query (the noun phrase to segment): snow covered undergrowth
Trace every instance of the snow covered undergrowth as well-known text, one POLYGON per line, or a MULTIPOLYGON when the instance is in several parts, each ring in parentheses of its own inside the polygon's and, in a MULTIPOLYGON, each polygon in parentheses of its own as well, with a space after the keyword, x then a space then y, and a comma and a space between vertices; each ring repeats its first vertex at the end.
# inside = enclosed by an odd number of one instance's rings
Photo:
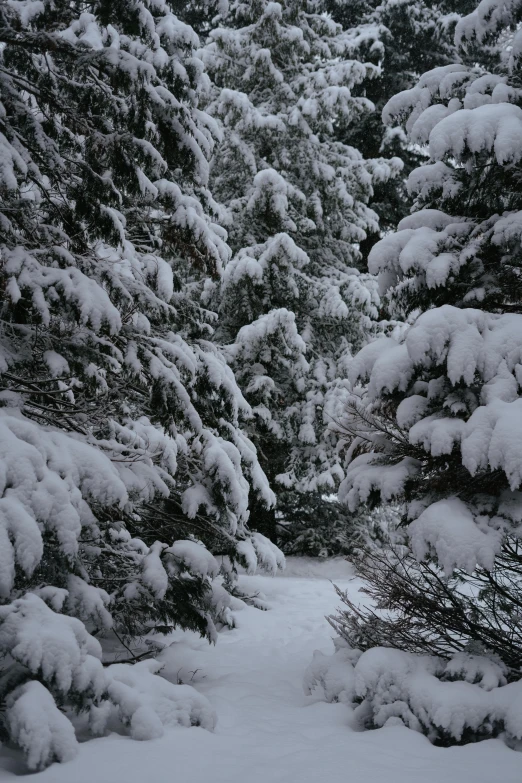
MULTIPOLYGON (((332 632, 324 617, 335 610, 339 601, 328 578, 329 563, 313 564, 305 558, 289 558, 289 573, 284 577, 241 576, 241 586, 248 591, 263 593, 272 608, 264 612, 248 606, 236 614, 237 628, 220 634, 217 646, 211 647, 192 634, 179 634, 177 643, 165 654, 165 675, 188 682, 209 699, 219 718, 214 733, 197 727, 168 729, 162 738, 141 743, 116 733, 81 744, 79 755, 69 763, 55 764, 35 777, 39 783, 142 783, 143 779, 161 783, 176 781, 227 783, 316 783, 323 780, 334 783, 420 783, 488 783, 499 778, 504 783, 518 783, 522 778, 522 755, 507 748, 499 739, 461 747, 436 748, 421 734, 396 725, 370 732, 355 732, 349 727, 350 711, 346 705, 321 703, 303 695, 302 678, 315 650, 332 653, 332 632)), ((0 781, 14 780, 22 770, 17 759, 2 748, 0 781)), ((355 596, 361 584, 357 579, 350 581, 348 568, 340 579, 341 562, 333 560, 332 567, 336 582, 355 596)))

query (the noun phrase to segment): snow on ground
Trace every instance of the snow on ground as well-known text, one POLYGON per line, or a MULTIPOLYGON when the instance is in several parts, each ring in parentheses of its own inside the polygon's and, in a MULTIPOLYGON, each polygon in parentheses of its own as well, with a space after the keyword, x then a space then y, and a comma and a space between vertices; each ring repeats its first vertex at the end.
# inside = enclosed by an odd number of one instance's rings
MULTIPOLYGON (((242 584, 249 591, 263 593, 272 609, 265 612, 249 607, 237 613, 237 629, 221 633, 216 647, 210 647, 194 636, 186 636, 165 654, 167 675, 188 681, 209 698, 218 714, 218 724, 214 734, 200 728, 175 728, 156 741, 139 742, 117 734, 83 743, 77 758, 70 763, 55 765, 32 777, 39 783, 174 783, 179 780, 188 783, 348 783, 487 783, 497 779, 505 783, 519 783, 522 779, 522 754, 510 750, 499 740, 490 740, 474 745, 445 749, 433 747, 424 736, 397 726, 366 732, 355 732, 349 728, 349 710, 345 705, 316 702, 302 694, 302 675, 315 649, 330 653, 332 631, 323 616, 334 611, 338 601, 328 577, 355 594, 362 583, 350 577, 350 569, 342 560, 322 564, 302 558, 290 558, 285 577, 241 576, 242 584)), ((0 782, 18 778, 15 757, 0 752, 0 782)))

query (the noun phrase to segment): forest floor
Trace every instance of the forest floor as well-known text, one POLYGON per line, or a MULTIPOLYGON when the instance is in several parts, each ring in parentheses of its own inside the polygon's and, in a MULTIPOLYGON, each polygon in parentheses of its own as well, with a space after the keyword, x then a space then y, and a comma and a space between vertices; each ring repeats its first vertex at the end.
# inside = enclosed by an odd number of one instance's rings
MULTIPOLYGON (((329 579, 355 595, 362 583, 350 577, 349 566, 340 560, 318 565, 300 558, 291 558, 285 577, 241 577, 243 588, 264 594, 271 608, 267 612, 248 607, 237 613, 237 628, 221 633, 215 648, 190 635, 174 646, 176 654, 166 653, 168 675, 189 681, 212 702, 219 719, 214 733, 198 728, 171 729, 161 739, 139 743, 117 733, 83 743, 76 759, 66 764, 54 764, 44 772, 27 776, 40 783, 232 783, 425 783, 519 783, 522 779, 522 754, 508 749, 500 740, 489 740, 473 745, 445 749, 433 747, 422 735, 398 726, 358 733, 349 727, 350 711, 345 705, 319 702, 303 694, 302 677, 315 649, 331 653, 333 632, 324 617, 335 610, 339 602, 329 579)), ((14 762, 0 753, 0 782, 19 778, 14 762)))

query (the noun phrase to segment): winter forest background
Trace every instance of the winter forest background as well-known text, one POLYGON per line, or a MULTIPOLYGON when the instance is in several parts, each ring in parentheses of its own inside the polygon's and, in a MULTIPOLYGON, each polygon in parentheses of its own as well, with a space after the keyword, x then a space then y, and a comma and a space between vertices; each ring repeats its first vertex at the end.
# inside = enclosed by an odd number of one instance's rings
POLYGON ((242 574, 280 572, 287 557, 349 557, 366 599, 340 585, 329 620, 335 631, 335 652, 315 655, 304 675, 306 692, 342 706, 358 730, 404 725, 443 747, 499 738, 512 752, 522 745, 522 1, 514 0, 342 0, 1 0, 0 10, 0 653, 0 754, 24 755, 30 771, 72 759, 87 736, 123 732, 138 740, 159 738, 173 724, 212 730, 217 716, 198 685, 165 666, 174 633, 192 632, 218 644, 247 603, 261 616, 267 602, 242 574))

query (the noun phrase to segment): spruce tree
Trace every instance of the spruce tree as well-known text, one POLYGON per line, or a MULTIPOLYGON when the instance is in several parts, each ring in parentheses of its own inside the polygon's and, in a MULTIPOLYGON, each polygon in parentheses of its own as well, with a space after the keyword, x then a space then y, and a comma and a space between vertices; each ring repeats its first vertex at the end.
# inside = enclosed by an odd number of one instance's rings
POLYGON ((355 125, 347 129, 339 128, 339 139, 358 148, 367 159, 381 155, 400 157, 404 164, 403 175, 376 185, 370 204, 379 216, 379 233, 370 234, 362 245, 365 266, 369 252, 381 233, 395 229, 396 225, 409 212, 410 202, 406 184, 409 174, 426 160, 423 148, 411 142, 400 127, 387 127, 382 124, 381 117, 382 110, 391 96, 413 87, 423 73, 434 68, 462 60, 465 53, 459 52, 454 44, 453 35, 459 16, 473 9, 475 0, 460 0, 456 3, 437 0, 408 0, 398 3, 393 0, 363 0, 356 2, 349 0, 327 0, 326 7, 332 18, 346 29, 356 29, 361 54, 380 67, 377 78, 362 81, 358 91, 374 104, 376 110, 367 114, 355 125))
MULTIPOLYGON (((360 256, 359 246, 368 231, 377 231, 377 216, 367 206, 375 180, 385 179, 400 170, 400 160, 364 160, 358 151, 334 140, 334 127, 357 122, 370 108, 365 98, 353 96, 357 83, 376 74, 376 67, 353 58, 354 38, 325 15, 323 3, 290 1, 282 4, 258 0, 252 3, 233 2, 204 48, 204 59, 217 87, 210 109, 223 123, 223 142, 217 147, 210 174, 214 196, 227 207, 229 240, 234 254, 218 287, 207 286, 208 301, 219 300, 220 320, 216 338, 228 344, 232 366, 255 415, 251 431, 265 469, 277 494, 282 523, 304 502, 295 493, 307 493, 314 508, 321 505, 323 492, 334 492, 343 474, 335 423, 347 391, 342 380, 352 352, 362 345, 378 316, 378 301, 373 280, 356 269, 360 256)), ((252 524, 274 534, 275 512, 269 520, 255 504, 252 508, 252 524)))
POLYGON ((520 286, 522 222, 520 183, 522 152, 522 105, 519 97, 522 5, 487 2, 456 24, 455 42, 465 59, 483 48, 487 64, 498 63, 494 70, 457 63, 427 71, 414 87, 390 99, 383 114, 387 123, 401 122, 415 144, 427 144, 431 161, 411 173, 408 184, 417 197, 414 212, 370 251, 369 270, 378 275, 390 309, 410 323, 402 338, 382 337, 362 349, 351 366, 351 380, 368 382, 366 395, 351 404, 345 426, 352 440, 351 459, 341 494, 350 507, 405 499, 404 534, 390 553, 372 554, 362 569, 380 612, 359 610, 346 596, 347 610, 332 621, 350 645, 364 650, 377 646, 396 647, 408 653, 429 653, 433 658, 396 657, 395 664, 379 651, 364 660, 380 661, 360 690, 365 692, 365 725, 380 725, 383 714, 400 715, 404 722, 442 743, 469 741, 505 731, 512 737, 521 736, 510 711, 516 704, 517 687, 487 696, 483 692, 520 678, 522 652, 519 613, 522 578, 522 559, 520 539, 522 466, 521 427, 522 290, 520 286), (460 699, 461 719, 452 726, 436 715, 437 694, 449 705, 460 699), (430 677, 433 699, 423 704, 413 674, 422 670, 430 677), (474 691, 446 687, 452 679, 476 683, 474 691), (489 684, 478 672, 487 670, 493 675, 489 684))
MULTIPOLYGON (((216 317, 196 303, 193 293, 201 276, 219 277, 229 253, 216 204, 207 187, 209 162, 216 135, 216 124, 199 107, 210 82, 194 52, 198 36, 172 14, 169 2, 140 0, 77 2, 49 1, 0 5, 1 314, 0 339, 0 621, 2 732, 25 749, 32 768, 71 757, 75 746, 73 727, 58 707, 90 708, 92 731, 101 732, 113 706, 136 737, 145 738, 161 734, 161 717, 128 692, 138 676, 153 679, 150 668, 102 670, 100 639, 107 633, 123 640, 182 625, 214 638, 216 623, 228 621, 227 593, 216 579, 219 566, 201 538, 251 565, 257 556, 272 568, 280 555, 260 536, 250 538, 246 527, 250 496, 256 493, 268 505, 274 500, 252 445, 240 424, 252 414, 225 360, 211 339, 216 317)), ((191 695, 182 721, 212 724, 201 711, 202 697, 191 695)))

